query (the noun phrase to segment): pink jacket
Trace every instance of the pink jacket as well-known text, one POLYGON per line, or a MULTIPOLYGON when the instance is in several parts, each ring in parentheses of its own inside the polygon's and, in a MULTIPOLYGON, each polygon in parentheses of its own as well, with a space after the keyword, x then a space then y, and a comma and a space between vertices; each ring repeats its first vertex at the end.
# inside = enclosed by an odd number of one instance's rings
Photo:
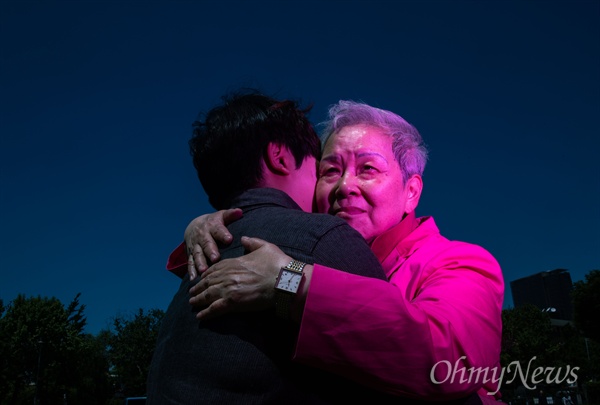
POLYGON ((355 380, 379 390, 398 395, 442 399, 449 399, 479 390, 479 394, 486 403, 495 397, 486 393, 496 391, 500 371, 501 319, 504 285, 501 269, 490 253, 478 246, 443 238, 432 217, 414 218, 414 214, 374 240, 372 247, 388 276, 390 282, 356 276, 316 264, 307 297, 295 354, 295 360, 322 368, 355 380))

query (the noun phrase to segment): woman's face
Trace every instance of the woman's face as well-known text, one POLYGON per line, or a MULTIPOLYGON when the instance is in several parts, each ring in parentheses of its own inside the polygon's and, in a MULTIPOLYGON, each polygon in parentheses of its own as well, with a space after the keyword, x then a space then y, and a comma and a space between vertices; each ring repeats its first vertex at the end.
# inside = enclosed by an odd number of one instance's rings
POLYGON ((407 206, 408 188, 404 188, 401 170, 392 152, 392 138, 382 132, 379 128, 361 125, 356 125, 343 128, 338 132, 333 134, 326 143, 320 163, 316 191, 316 201, 319 212, 335 215, 345 220, 354 228, 359 231, 369 243, 377 236, 399 223, 404 213, 416 208, 409 203, 407 206))

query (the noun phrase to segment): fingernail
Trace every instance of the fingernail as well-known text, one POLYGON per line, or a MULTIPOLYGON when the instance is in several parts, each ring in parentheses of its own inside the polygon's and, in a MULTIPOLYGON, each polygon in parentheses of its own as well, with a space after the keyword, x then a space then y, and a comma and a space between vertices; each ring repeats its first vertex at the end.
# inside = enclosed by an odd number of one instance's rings
POLYGON ((217 258, 217 255, 215 254, 211 254, 210 256, 210 260, 214 262, 217 258))

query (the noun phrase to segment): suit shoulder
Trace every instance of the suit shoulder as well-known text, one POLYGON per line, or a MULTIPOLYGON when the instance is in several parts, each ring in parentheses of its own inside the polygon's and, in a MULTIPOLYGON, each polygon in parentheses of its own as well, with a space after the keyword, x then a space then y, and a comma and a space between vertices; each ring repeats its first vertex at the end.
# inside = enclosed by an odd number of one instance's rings
POLYGON ((338 227, 353 229, 343 220, 335 216, 328 214, 316 213, 312 213, 280 207, 275 207, 256 214, 261 216, 262 220, 270 222, 272 221, 279 222, 285 221, 288 227, 310 228, 314 231, 326 232, 331 229, 338 227))

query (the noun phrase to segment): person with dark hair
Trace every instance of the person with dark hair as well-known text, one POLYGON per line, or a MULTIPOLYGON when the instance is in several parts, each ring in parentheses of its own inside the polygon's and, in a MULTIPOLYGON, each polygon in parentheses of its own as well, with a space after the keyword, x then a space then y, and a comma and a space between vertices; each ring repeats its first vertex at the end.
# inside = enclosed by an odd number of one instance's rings
MULTIPOLYGON (((166 312, 159 334, 147 381, 147 404, 320 404, 339 403, 350 398, 378 398, 378 394, 369 389, 354 387, 341 377, 292 362, 293 344, 298 333, 296 325, 288 319, 291 293, 299 289, 302 272, 306 264, 318 262, 366 277, 373 277, 386 284, 385 274, 363 238, 343 220, 324 214, 312 214, 317 165, 320 154, 320 140, 297 101, 279 100, 254 92, 245 92, 224 98, 224 103, 210 110, 204 118, 194 123, 193 137, 189 143, 198 177, 213 207, 219 209, 237 207, 243 211, 243 217, 230 226, 234 235, 249 235, 270 240, 294 259, 282 264, 282 274, 278 282, 278 289, 267 292, 279 303, 276 309, 266 306, 249 306, 246 312, 227 315, 217 319, 198 322, 189 305, 189 291, 194 283, 184 274, 179 288, 166 312)), ((219 253, 223 258, 231 258, 243 255, 244 248, 238 237, 219 253)))
MULTIPOLYGON (((406 398, 437 401, 465 398, 472 401, 494 402, 499 395, 501 334, 502 328, 501 317, 504 283, 500 266, 489 252, 477 245, 449 240, 441 235, 432 217, 415 217, 423 186, 422 176, 427 158, 427 150, 418 131, 399 115, 361 103, 342 100, 331 107, 323 135, 323 150, 316 189, 316 204, 319 211, 345 220, 365 238, 386 272, 389 283, 345 273, 318 262, 305 268, 303 286, 295 295, 290 315, 300 326, 294 353, 295 361, 335 373, 380 391, 406 398)), ((213 262, 218 260, 214 239, 227 244, 232 228, 224 228, 223 216, 235 217, 237 211, 231 210, 204 215, 191 222, 186 231, 186 243, 191 252, 190 276, 195 277, 197 271, 203 272, 200 282, 191 290, 191 302, 199 311, 197 316, 199 320, 214 319, 254 305, 272 306, 276 304, 267 293, 273 290, 280 264, 293 258, 265 240, 254 238, 243 239, 249 254, 238 258, 221 260, 206 270, 206 255, 213 262), (239 279, 246 271, 254 276, 232 289, 231 274, 239 279)), ((187 256, 172 265, 185 267, 187 256)))
POLYGON ((300 169, 303 164, 307 163, 305 170, 312 176, 305 176, 302 172, 296 180, 301 180, 302 184, 295 182, 287 186, 287 178, 278 173, 277 180, 286 180, 286 193, 296 201, 304 211, 311 212, 314 192, 306 191, 314 188, 317 161, 320 156, 320 141, 311 124, 297 104, 291 100, 278 101, 257 93, 252 93, 225 98, 224 104, 209 111, 204 120, 193 122, 194 136, 189 142, 191 152, 198 177, 212 206, 217 209, 230 208, 232 199, 248 189, 260 187, 268 161, 263 159, 269 145, 285 146, 293 158, 294 170, 300 169))

